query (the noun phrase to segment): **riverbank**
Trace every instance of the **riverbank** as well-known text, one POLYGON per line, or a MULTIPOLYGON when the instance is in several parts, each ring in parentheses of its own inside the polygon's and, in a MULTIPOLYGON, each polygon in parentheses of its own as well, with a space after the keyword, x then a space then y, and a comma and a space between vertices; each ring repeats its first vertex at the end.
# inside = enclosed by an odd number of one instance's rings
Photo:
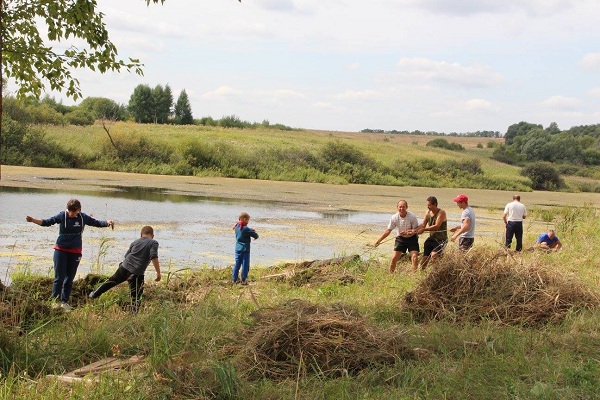
MULTIPOLYGON (((174 194, 229 199, 242 199, 273 202, 282 207, 290 207, 298 210, 319 212, 352 211, 395 212, 395 203, 401 198, 408 200, 410 210, 419 216, 425 213, 426 197, 436 196, 441 207, 451 210, 455 205, 452 200, 459 193, 466 193, 471 200, 470 204, 483 216, 501 215, 504 205, 512 199, 512 192, 493 190, 442 188, 404 187, 368 185, 340 185, 313 183, 236 179, 232 178, 134 174, 117 172, 70 169, 38 168, 4 165, 1 170, 0 186, 32 188, 76 192, 85 190, 118 191, 125 187, 139 187, 160 189, 170 194, 174 194)), ((535 191, 522 194, 523 202, 529 207, 569 206, 597 205, 600 200, 600 193, 571 193, 535 191)))

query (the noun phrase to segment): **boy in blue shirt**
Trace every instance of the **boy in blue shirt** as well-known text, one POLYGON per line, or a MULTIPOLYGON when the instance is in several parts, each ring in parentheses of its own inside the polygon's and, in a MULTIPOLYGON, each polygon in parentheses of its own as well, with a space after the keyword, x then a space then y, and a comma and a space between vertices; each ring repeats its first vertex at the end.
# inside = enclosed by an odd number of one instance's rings
POLYGON ((233 229, 235 233, 236 240, 235 251, 235 262, 232 274, 232 283, 238 283, 240 279, 239 275, 241 267, 241 284, 246 286, 249 272, 250 260, 250 243, 252 238, 258 239, 259 235, 255 230, 247 226, 250 219, 249 213, 243 212, 239 215, 238 221, 233 229))

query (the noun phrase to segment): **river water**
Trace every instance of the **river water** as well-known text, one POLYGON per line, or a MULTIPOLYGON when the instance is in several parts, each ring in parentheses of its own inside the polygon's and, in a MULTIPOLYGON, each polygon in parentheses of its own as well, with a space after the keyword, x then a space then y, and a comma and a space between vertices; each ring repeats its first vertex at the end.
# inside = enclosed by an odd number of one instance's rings
MULTIPOLYGON (((328 213, 299 211, 273 203, 166 194, 157 189, 123 188, 117 192, 83 191, 75 193, 25 188, 0 187, 0 280, 5 283, 10 281, 11 275, 18 272, 52 273, 52 248, 58 232, 58 226, 43 227, 24 221, 27 215, 37 218, 48 218, 63 210, 69 198, 77 198, 82 202, 83 212, 101 220, 111 219, 116 221, 116 229, 86 227, 84 234, 84 251, 78 273, 81 277, 90 272, 111 273, 121 260, 131 242, 138 237, 142 225, 152 225, 155 230, 155 238, 159 243, 159 258, 164 272, 188 268, 227 268, 233 264, 234 235, 232 229, 240 212, 246 210, 251 216, 250 226, 256 229, 261 238, 252 242, 251 266, 269 266, 284 262, 295 262, 371 252, 364 244, 375 241, 388 222, 391 213, 355 212, 334 212, 328 213)), ((391 252, 391 243, 387 246, 381 246, 377 251, 391 252)))

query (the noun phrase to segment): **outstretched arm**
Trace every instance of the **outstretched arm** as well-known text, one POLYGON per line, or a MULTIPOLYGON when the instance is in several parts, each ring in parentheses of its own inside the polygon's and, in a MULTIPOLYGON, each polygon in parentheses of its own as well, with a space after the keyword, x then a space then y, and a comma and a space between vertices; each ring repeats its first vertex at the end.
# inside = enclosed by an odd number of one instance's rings
POLYGON ((30 216, 26 216, 26 220, 27 222, 31 222, 41 226, 42 224, 42 220, 40 219, 34 218, 30 216))
POLYGON ((376 247, 390 234, 392 230, 390 229, 386 229, 379 238, 374 244, 375 248, 376 247))

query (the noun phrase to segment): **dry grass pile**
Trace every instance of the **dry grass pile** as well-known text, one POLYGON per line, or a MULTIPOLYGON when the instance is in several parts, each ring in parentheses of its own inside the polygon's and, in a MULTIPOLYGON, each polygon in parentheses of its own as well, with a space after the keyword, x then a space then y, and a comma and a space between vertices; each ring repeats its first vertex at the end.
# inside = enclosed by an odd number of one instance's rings
POLYGON ((404 334, 400 331, 391 329, 385 330, 371 324, 355 310, 341 305, 324 306, 311 304, 301 300, 293 300, 281 306, 261 310, 252 314, 255 322, 238 335, 239 344, 236 349, 241 370, 247 370, 250 378, 286 379, 309 373, 333 377, 355 374, 371 366, 394 363, 398 359, 412 359, 416 355, 405 345, 404 334))
POLYGON ((596 307, 600 304, 600 296, 573 277, 562 271, 557 270, 544 264, 542 259, 532 259, 525 263, 520 257, 505 251, 485 249, 473 249, 465 254, 449 254, 435 264, 416 289, 406 294, 403 307, 411 312, 419 319, 429 320, 438 319, 451 319, 458 322, 475 322, 485 319, 489 319, 512 325, 538 325, 563 320, 567 312, 596 307))
POLYGON ((344 285, 355 283, 359 279, 353 274, 349 272, 348 266, 354 266, 363 264, 359 255, 351 255, 353 256, 338 257, 329 259, 306 261, 298 263, 289 263, 282 266, 286 270, 282 273, 263 277, 269 279, 275 279, 282 282, 286 282, 293 286, 299 287, 302 286, 312 287, 334 282, 344 285))

